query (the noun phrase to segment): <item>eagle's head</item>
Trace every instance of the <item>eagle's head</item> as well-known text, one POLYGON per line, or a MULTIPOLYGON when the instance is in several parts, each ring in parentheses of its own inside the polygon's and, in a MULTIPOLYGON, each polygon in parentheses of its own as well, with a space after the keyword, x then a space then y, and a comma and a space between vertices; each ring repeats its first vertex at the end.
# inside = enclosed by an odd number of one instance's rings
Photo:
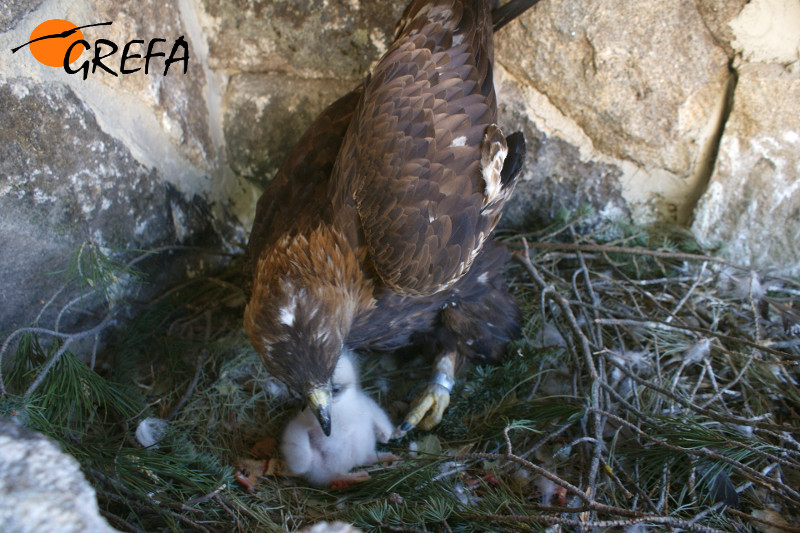
POLYGON ((330 228, 321 227, 306 235, 298 234, 280 239, 276 245, 261 256, 255 272, 252 295, 245 311, 244 326, 250 340, 268 371, 306 401, 315 414, 325 434, 330 435, 330 407, 333 387, 332 377, 351 327, 358 313, 372 305, 371 285, 366 279, 354 254, 330 228))

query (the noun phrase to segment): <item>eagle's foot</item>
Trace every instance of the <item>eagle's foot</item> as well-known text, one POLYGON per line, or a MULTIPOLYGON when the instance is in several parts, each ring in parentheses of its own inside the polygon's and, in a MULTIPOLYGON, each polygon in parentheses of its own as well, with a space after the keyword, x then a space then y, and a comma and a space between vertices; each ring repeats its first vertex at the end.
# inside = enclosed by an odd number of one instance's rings
POLYGON ((433 377, 424 390, 420 393, 412 404, 411 408, 403 423, 394 431, 393 438, 400 438, 417 426, 424 430, 431 430, 441 422, 444 412, 450 401, 450 392, 454 384, 455 362, 457 356, 456 352, 449 352, 441 355, 437 358, 433 377))
POLYGON ((354 484, 363 482, 369 480, 370 476, 368 472, 362 470, 344 474, 336 479, 331 481, 330 488, 334 490, 340 490, 345 489, 354 484))
POLYGON ((399 460, 399 457, 392 453, 388 452, 377 452, 377 463, 378 463, 384 466, 387 466, 392 463, 399 460))
POLYGON ((415 399, 402 427, 400 428, 406 432, 415 427, 428 431, 432 429, 441 422, 444 412, 450 401, 450 389, 438 383, 433 382, 428 384, 419 396, 415 399))

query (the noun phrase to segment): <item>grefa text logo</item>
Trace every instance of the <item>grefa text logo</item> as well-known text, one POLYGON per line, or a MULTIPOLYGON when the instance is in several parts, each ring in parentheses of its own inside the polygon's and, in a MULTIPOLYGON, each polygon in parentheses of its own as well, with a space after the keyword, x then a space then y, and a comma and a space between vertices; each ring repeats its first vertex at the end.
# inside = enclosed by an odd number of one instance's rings
POLYGON ((144 74, 150 74, 151 59, 158 57, 165 57, 163 76, 167 76, 173 63, 183 63, 183 75, 188 71, 189 49, 187 41, 181 36, 173 42, 170 54, 166 54, 165 38, 152 38, 145 47, 145 41, 141 39, 134 39, 126 43, 121 50, 118 44, 110 40, 102 38, 96 39, 93 45, 85 39, 82 29, 112 25, 111 21, 79 26, 63 19, 51 19, 40 24, 31 32, 30 41, 12 49, 12 54, 28 46, 33 57, 42 64, 53 67, 61 67, 69 74, 82 73, 84 81, 91 72, 92 76, 99 70, 117 77, 119 74, 128 75, 144 70, 144 74), (92 56, 76 66, 72 66, 86 50, 93 50, 92 56))

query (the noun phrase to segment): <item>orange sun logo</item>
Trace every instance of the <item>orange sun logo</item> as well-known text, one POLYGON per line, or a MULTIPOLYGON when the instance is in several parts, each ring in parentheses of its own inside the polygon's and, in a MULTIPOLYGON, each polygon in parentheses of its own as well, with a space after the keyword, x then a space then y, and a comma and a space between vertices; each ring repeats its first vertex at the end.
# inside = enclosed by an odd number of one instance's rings
MULTIPOLYGON (((119 45, 107 39, 99 38, 94 42, 94 55, 90 62, 87 58, 78 68, 69 67, 81 57, 83 52, 92 48, 89 42, 85 40, 82 29, 95 27, 112 25, 113 21, 95 23, 78 26, 69 21, 61 19, 53 19, 40 23, 31 33, 29 41, 11 49, 13 55, 28 46, 33 57, 42 64, 51 67, 62 67, 68 75, 80 73, 85 81, 91 69, 92 74, 99 70, 115 77, 120 76, 109 65, 103 63, 103 59, 113 55, 119 50, 119 45)), ((122 49, 119 70, 121 74, 132 74, 142 69, 141 67, 129 68, 133 59, 142 59, 144 63, 144 74, 148 74, 151 60, 155 58, 164 57, 164 77, 168 74, 170 66, 175 62, 183 63, 183 74, 187 73, 190 54, 188 43, 182 35, 175 40, 169 55, 154 48, 159 43, 167 42, 165 38, 152 38, 143 56, 131 51, 131 46, 138 44, 143 46, 145 41, 141 39, 131 39, 122 49)))
MULTIPOLYGON (((30 50, 35 59, 45 65, 53 67, 60 67, 64 65, 66 52, 75 41, 84 39, 83 32, 74 24, 66 20, 58 19, 52 19, 39 24, 32 32, 30 38, 30 50)), ((82 46, 75 46, 70 53, 68 63, 72 63, 78 59, 84 50, 82 46)))

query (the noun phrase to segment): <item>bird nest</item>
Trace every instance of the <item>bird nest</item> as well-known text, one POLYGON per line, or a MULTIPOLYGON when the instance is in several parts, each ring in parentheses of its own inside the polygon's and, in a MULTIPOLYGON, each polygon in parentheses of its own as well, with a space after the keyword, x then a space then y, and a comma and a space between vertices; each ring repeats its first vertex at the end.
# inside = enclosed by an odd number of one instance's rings
MULTIPOLYGON (((242 297, 236 263, 217 277, 190 280, 147 303, 136 304, 137 313, 99 352, 95 342, 132 304, 108 304, 90 328, 65 333, 58 323, 86 300, 68 302, 51 325, 40 324, 11 333, 2 346, 1 412, 57 439, 78 460, 97 491, 102 513, 115 528, 131 531, 279 531, 297 529, 322 520, 343 520, 369 531, 669 530, 706 531, 800 531, 800 436, 797 362, 800 358, 799 281, 737 266, 705 253, 680 233, 658 236, 618 224, 590 231, 577 219, 567 219, 538 233, 502 235, 514 254, 506 275, 523 311, 523 331, 503 365, 469 367, 460 378, 442 424, 431 433, 415 432, 385 447, 400 458, 394 464, 371 467, 369 480, 346 487, 320 489, 281 475, 272 445, 299 404, 266 372, 241 331, 242 297)), ((408 354, 378 357, 364 354, 361 368, 364 387, 397 421, 429 372, 429 364, 408 354)), ((112 263, 100 249, 83 246, 67 282, 84 285, 84 296, 114 303, 115 285, 132 282, 129 274, 140 255, 127 264, 112 263)))

